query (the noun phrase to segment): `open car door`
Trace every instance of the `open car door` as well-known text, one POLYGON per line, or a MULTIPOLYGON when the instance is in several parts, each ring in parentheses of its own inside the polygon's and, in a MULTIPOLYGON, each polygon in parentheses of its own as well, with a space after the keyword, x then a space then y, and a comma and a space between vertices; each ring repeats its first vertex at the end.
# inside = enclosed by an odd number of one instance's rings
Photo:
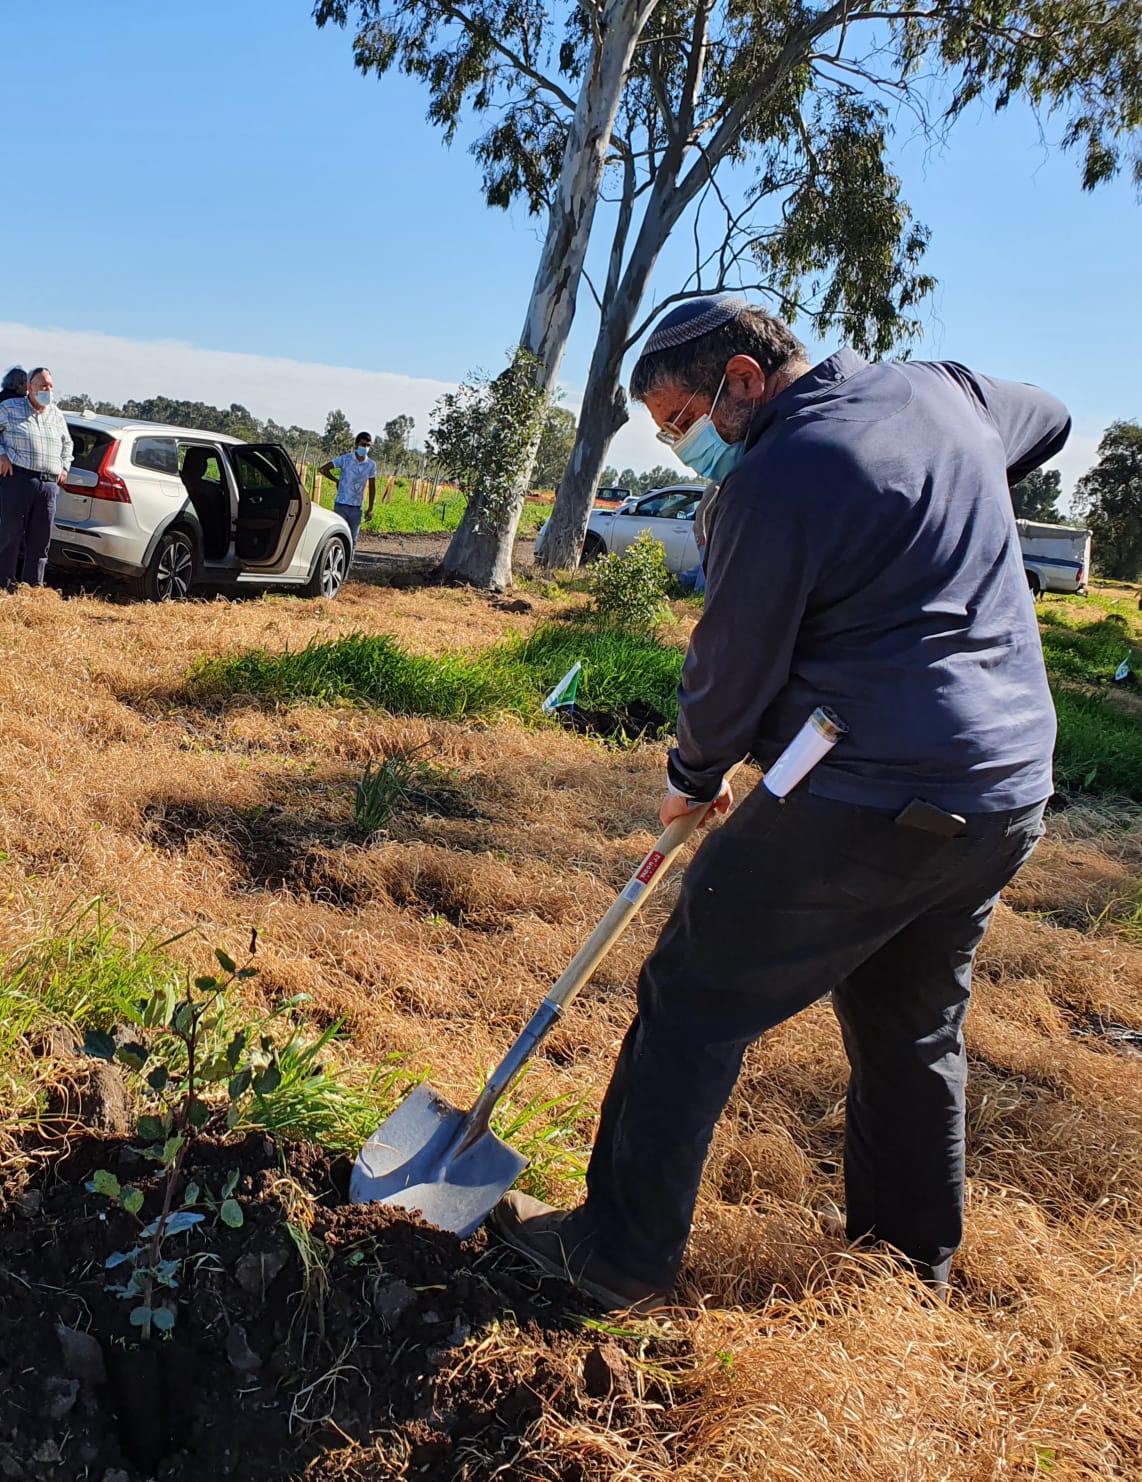
POLYGON ((285 570, 289 565, 310 511, 310 502, 304 495, 294 466, 283 448, 276 444, 235 444, 226 446, 225 451, 234 473, 238 491, 238 509, 235 534, 235 554, 244 571, 272 574, 285 570))

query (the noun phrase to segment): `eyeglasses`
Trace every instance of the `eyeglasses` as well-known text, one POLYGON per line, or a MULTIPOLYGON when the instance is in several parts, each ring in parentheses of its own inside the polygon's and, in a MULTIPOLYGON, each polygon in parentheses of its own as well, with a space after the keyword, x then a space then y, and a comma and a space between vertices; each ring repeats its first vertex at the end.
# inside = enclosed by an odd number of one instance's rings
POLYGON ((656 432, 657 440, 669 447, 673 447, 685 434, 685 430, 678 426, 678 419, 683 416, 698 392, 694 391, 680 410, 656 432))

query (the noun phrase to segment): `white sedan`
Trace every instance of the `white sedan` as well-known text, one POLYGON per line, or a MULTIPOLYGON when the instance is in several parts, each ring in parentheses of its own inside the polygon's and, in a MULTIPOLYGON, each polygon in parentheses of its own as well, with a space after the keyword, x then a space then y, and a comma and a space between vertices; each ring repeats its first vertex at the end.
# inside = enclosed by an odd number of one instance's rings
MULTIPOLYGON (((610 552, 622 553, 645 529, 665 547, 667 569, 675 576, 699 565, 699 552, 695 537, 695 514, 705 488, 703 484, 686 484, 667 487, 626 501, 615 510, 594 509, 590 515, 583 551, 584 564, 610 552)), ((541 550, 546 524, 538 535, 535 548, 537 555, 541 550)))

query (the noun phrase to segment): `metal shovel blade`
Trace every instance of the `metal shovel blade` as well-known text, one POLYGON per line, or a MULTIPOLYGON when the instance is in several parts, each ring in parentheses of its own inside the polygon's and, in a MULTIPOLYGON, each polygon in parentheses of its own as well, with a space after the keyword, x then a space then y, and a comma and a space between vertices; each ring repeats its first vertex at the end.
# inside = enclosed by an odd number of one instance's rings
POLYGON ((363 1145, 350 1178, 350 1198, 353 1203, 375 1202, 419 1213, 428 1223, 464 1238, 475 1232, 529 1162, 488 1129, 457 1151, 467 1129, 468 1115, 441 1098, 427 1083, 419 1085, 363 1145))

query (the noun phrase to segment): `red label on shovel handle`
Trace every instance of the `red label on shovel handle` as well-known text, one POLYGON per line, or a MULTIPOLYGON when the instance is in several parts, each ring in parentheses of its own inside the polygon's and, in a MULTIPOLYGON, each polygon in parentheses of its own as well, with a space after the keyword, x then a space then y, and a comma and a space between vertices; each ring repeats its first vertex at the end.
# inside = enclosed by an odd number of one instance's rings
POLYGON ((666 858, 663 853, 656 850, 648 855, 635 878, 645 885, 651 882, 666 858))

